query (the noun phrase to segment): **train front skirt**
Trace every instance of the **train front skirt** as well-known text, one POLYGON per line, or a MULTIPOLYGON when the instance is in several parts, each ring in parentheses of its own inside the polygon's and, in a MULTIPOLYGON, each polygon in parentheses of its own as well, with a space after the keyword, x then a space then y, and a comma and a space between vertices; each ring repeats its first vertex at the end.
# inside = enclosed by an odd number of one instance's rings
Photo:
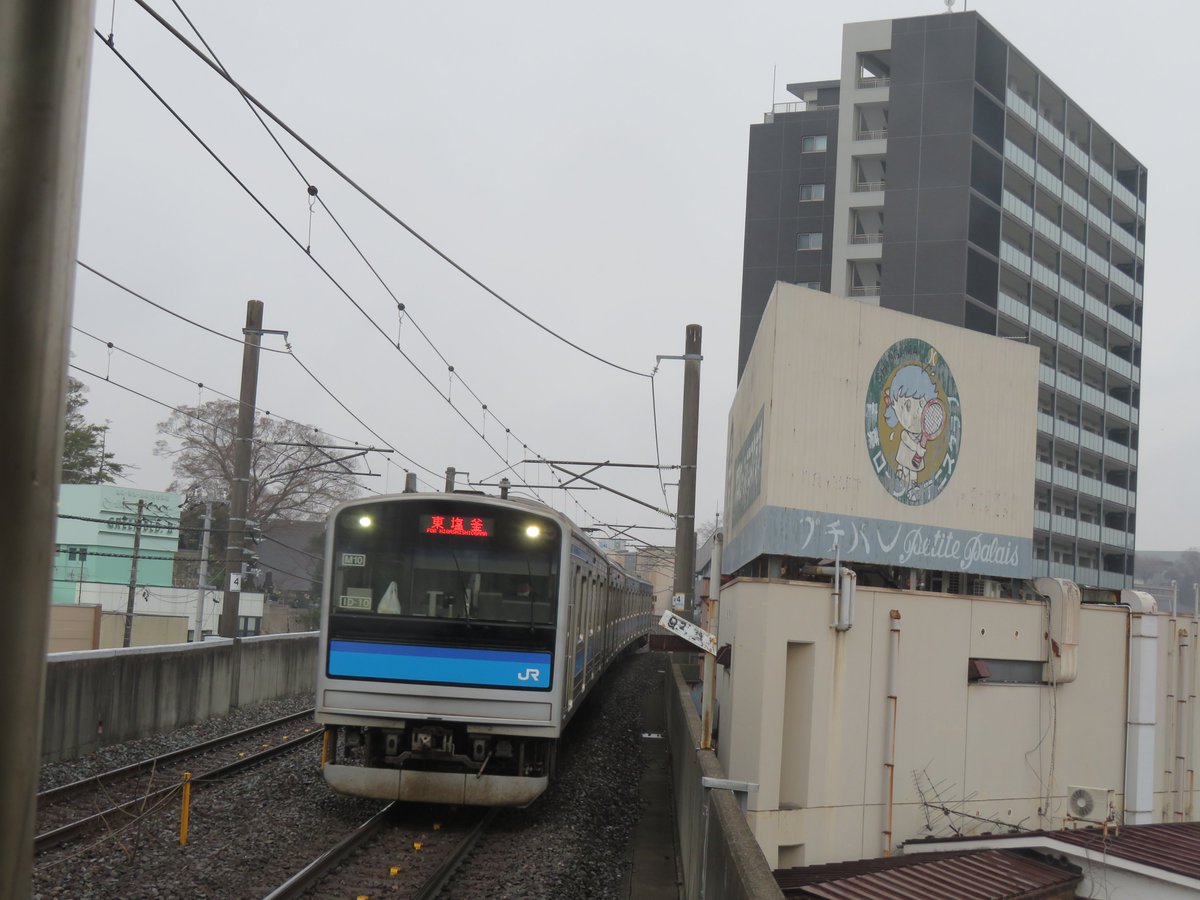
POLYGON ((522 807, 529 805, 547 789, 548 777, 523 777, 455 772, 437 772, 405 769, 375 768, 330 763, 323 767, 324 778, 333 789, 343 794, 387 800, 473 806, 522 807))

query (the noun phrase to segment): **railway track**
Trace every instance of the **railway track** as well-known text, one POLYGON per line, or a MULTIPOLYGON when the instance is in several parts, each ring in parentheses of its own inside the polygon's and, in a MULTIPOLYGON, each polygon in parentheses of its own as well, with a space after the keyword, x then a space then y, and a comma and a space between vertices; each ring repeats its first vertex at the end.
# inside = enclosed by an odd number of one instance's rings
MULTIPOLYGON (((401 805, 393 801, 319 857, 311 862, 268 895, 264 900, 295 900, 320 887, 333 871, 376 842, 387 840, 394 846, 408 845, 412 837, 411 828, 396 822, 401 805)), ((491 809, 477 815, 473 823, 463 827, 457 842, 430 873, 425 874, 416 868, 406 872, 396 865, 389 872, 394 880, 388 886, 413 900, 434 900, 443 895, 458 868, 469 856, 499 811, 491 809)), ((366 879, 379 880, 381 867, 376 858, 362 862, 361 868, 376 870, 363 874, 366 879)), ((341 873, 341 881, 353 879, 357 872, 341 873)), ((358 868, 353 862, 350 868, 358 868)))
MULTIPOLYGON (((51 789, 38 793, 38 822, 44 826, 47 820, 55 823, 35 836, 34 854, 40 854, 100 827, 111 827, 114 822, 126 821, 156 806, 180 788, 184 761, 218 753, 227 748, 230 754, 239 746, 262 741, 267 736, 311 718, 313 709, 301 712, 51 789), (96 803, 85 803, 102 794, 107 807, 86 815, 79 815, 81 806, 95 810, 96 803), (113 796, 123 796, 127 798, 113 803, 113 796), (155 781, 164 785, 154 789, 155 781)), ((190 783, 196 787, 217 781, 283 753, 289 752, 320 737, 322 733, 315 726, 298 735, 272 736, 270 745, 254 751, 238 750, 238 756, 231 761, 193 776, 190 783)))

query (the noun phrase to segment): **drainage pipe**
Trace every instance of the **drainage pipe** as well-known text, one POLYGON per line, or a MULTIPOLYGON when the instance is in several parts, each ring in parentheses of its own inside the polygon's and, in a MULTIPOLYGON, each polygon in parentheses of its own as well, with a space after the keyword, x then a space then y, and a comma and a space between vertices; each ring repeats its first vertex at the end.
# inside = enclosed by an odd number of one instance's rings
POLYGON ((833 621, 830 626, 841 632, 847 631, 854 625, 854 606, 857 578, 857 573, 850 568, 839 566, 825 566, 814 565, 802 567, 802 574, 832 576, 832 591, 833 621))
POLYGON ((886 721, 884 733, 885 758, 884 762, 885 790, 885 820, 882 845, 882 855, 889 858, 892 854, 894 797, 896 725, 898 708, 897 670, 900 647, 901 615, 898 610, 892 609, 890 613, 890 645, 887 674, 887 692, 886 721))
POLYGON ((1195 612, 1191 621, 1192 649, 1189 667, 1188 693, 1187 740, 1186 802, 1185 809, 1185 819, 1192 821, 1195 782, 1195 738, 1197 658, 1200 653, 1200 620, 1195 618, 1195 612))
POLYGON ((1185 789, 1186 749, 1186 738, 1187 704, 1190 687, 1188 675, 1189 667, 1189 636, 1187 628, 1178 629, 1177 659, 1176 730, 1175 737, 1175 767, 1174 774, 1176 801, 1175 812, 1175 821, 1184 821, 1186 817, 1185 789))
POLYGON ((1154 810, 1155 746, 1158 661, 1157 641, 1158 633, 1157 603, 1151 595, 1140 591, 1122 590, 1121 602, 1129 608, 1128 633, 1126 752, 1124 778, 1124 822, 1131 825, 1150 824, 1155 821, 1154 810))

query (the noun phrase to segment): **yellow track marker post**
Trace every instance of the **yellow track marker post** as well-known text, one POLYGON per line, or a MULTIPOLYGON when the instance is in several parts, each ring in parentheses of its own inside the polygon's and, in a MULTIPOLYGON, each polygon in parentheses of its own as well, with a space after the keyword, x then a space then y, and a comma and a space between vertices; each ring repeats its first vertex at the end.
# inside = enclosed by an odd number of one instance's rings
POLYGON ((190 806, 191 782, 192 773, 186 771, 183 775, 182 796, 182 805, 180 835, 180 846, 186 846, 188 834, 190 806))

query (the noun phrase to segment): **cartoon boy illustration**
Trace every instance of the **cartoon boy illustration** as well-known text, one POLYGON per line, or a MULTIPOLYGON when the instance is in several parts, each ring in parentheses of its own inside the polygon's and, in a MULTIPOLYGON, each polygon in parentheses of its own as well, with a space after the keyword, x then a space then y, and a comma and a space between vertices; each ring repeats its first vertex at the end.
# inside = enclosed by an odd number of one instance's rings
POLYGON ((920 365, 910 364, 897 370, 884 397, 886 423, 891 427, 901 426, 902 430, 896 452, 896 473, 905 490, 916 486, 918 473, 923 471, 927 444, 944 431, 946 417, 942 403, 938 400, 937 389, 928 371, 920 365))

